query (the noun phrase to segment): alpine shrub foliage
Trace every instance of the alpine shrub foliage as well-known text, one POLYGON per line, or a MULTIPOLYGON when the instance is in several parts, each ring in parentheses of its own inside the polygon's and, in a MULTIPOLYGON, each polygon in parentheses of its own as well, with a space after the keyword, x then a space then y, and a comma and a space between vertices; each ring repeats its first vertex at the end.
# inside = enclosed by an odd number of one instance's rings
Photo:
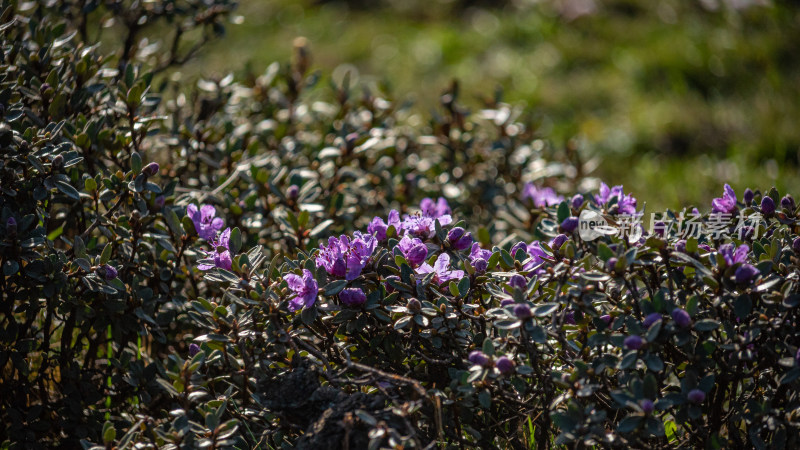
MULTIPOLYGON (((800 444, 800 321, 798 208, 791 196, 748 190, 741 201, 730 187, 698 221, 711 227, 715 214, 758 215, 749 228, 726 225, 707 237, 683 239, 678 229, 663 227, 640 237, 612 236, 581 240, 578 217, 588 210, 614 224, 641 207, 620 187, 597 186, 572 142, 556 150, 540 138, 535 116, 490 98, 476 115, 459 107, 456 83, 441 96, 441 110, 425 123, 387 95, 351 87, 346 79, 319 88, 306 43, 297 40, 293 63, 272 65, 262 74, 201 81, 194 87, 178 86, 159 74, 185 61, 220 29, 231 3, 189 0, 178 2, 4 2, 0 22, 0 254, 2 265, 0 328, 0 397, 3 447, 316 448, 479 447, 483 448, 616 447, 797 448, 800 444), (112 23, 121 48, 103 53, 92 41, 97 23, 112 23), (582 192, 566 199, 557 192, 582 192)), ((656 217, 664 225, 684 216, 669 211, 656 217)))

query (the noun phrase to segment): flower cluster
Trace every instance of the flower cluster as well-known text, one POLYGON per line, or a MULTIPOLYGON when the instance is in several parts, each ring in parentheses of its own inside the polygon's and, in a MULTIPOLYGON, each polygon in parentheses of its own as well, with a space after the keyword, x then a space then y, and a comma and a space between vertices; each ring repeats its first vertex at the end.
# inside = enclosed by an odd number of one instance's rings
POLYGON ((309 307, 313 305, 316 300, 318 293, 318 285, 311 272, 307 269, 303 269, 302 276, 292 273, 285 275, 284 277, 290 290, 292 291, 293 295, 287 308, 291 311, 295 311, 304 307, 309 307))
POLYGON ((191 219, 199 237, 211 243, 212 251, 201 250, 205 255, 205 260, 200 262, 197 266, 199 270, 205 271, 215 268, 230 270, 232 266, 232 256, 230 250, 230 241, 231 229, 227 228, 220 233, 219 232, 225 224, 222 218, 216 217, 216 210, 214 206, 205 204, 199 208, 194 204, 189 204, 186 209, 187 216, 191 219))
POLYGON ((377 239, 372 235, 356 231, 353 238, 343 235, 338 238, 330 237, 326 245, 322 244, 316 257, 316 266, 324 268, 328 274, 351 281, 358 277, 372 255, 377 245, 377 239))
POLYGON ((618 185, 610 188, 606 183, 601 183, 598 194, 594 195, 594 200, 597 205, 608 208, 609 212, 617 214, 635 215, 637 212, 637 199, 630 194, 624 194, 623 185, 618 185))
POLYGON ((529 182, 524 185, 522 192, 522 200, 529 200, 535 207, 539 208, 557 205, 565 199, 556 193, 551 187, 538 187, 532 183, 529 182))

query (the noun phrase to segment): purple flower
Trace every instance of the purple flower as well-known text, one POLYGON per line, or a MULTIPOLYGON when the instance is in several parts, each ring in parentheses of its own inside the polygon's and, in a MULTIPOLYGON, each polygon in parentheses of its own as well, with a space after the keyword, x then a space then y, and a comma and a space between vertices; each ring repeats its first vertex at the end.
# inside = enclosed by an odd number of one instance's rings
POLYGON ((387 237, 387 231, 389 226, 394 226, 395 230, 399 234, 403 231, 399 217, 399 213, 395 210, 391 210, 388 217, 388 221, 384 221, 382 218, 375 216, 367 228, 368 233, 373 235, 380 241, 384 241, 387 237))
POLYGON ((798 237, 793 240, 792 245, 794 252, 800 254, 800 237, 798 237))
POLYGON ((795 202, 792 196, 788 194, 781 199, 780 203, 782 208, 789 210, 792 213, 794 213, 795 207, 795 202))
POLYGON ((531 317, 532 313, 530 308, 527 304, 521 303, 515 306, 513 312, 516 317, 521 319, 525 319, 531 317))
POLYGON ((6 225, 6 231, 9 237, 13 238, 12 239, 16 237, 17 233, 17 222, 13 217, 9 217, 7 220, 6 225))
POLYGON ((293 200, 293 201, 297 199, 299 195, 299 188, 296 184, 292 184, 287 188, 286 195, 288 199, 293 200))
POLYGON ((594 197, 595 202, 599 205, 604 205, 608 203, 612 198, 616 197, 618 198, 623 196, 623 186, 621 185, 615 186, 611 188, 602 181, 598 193, 594 197))
POLYGON ((376 216, 370 223, 367 228, 367 232, 373 235, 380 241, 386 240, 387 236, 386 232, 388 228, 388 226, 385 221, 381 218, 376 216))
POLYGON ((469 362, 476 365, 485 366, 489 365, 490 361, 488 356, 481 351, 475 350, 470 353, 468 357, 469 362))
POLYGON ((743 194, 743 200, 745 204, 749 206, 752 202, 754 197, 754 193, 750 188, 746 188, 743 194))
POLYGON ((164 196, 160 195, 156 197, 154 201, 154 205, 159 209, 163 208, 165 204, 166 200, 164 196))
POLYGON ((104 264, 97 267, 95 271, 98 276, 108 281, 115 279, 118 275, 118 272, 116 268, 108 264, 104 264))
POLYGON ((502 299, 500 303, 500 306, 503 307, 514 304, 515 302, 514 300, 509 298, 504 298, 506 299, 502 299))
POLYGON ((625 195, 621 184, 611 188, 604 183, 601 183, 598 194, 594 196, 595 202, 599 205, 607 205, 612 199, 617 198, 617 212, 623 214, 632 215, 636 214, 637 200, 631 194, 625 195))
POLYGON ((187 205, 187 214, 192 221, 199 236, 208 241, 212 241, 215 237, 217 232, 224 226, 224 222, 221 218, 215 217, 216 211, 213 205, 204 205, 198 210, 197 206, 193 204, 187 205))
POLYGON ((578 218, 574 217, 567 217, 561 224, 561 229, 566 233, 570 233, 574 232, 577 228, 579 224, 578 218))
POLYGON ((675 246, 675 250, 681 253, 686 253, 686 241, 682 239, 676 242, 675 246))
POLYGON ((613 319, 611 315, 606 314, 601 316, 600 315, 599 319, 603 321, 608 325, 610 325, 613 319))
POLYGON ((446 215, 450 215, 452 211, 447 202, 443 197, 439 197, 436 202, 429 198, 425 198, 421 201, 420 208, 424 216, 432 218, 439 218, 446 215))
POLYGON ((647 399, 644 399, 640 401, 640 406, 642 410, 645 414, 651 414, 654 410, 655 409, 654 404, 651 400, 647 399))
POLYGON ((406 234, 398 243, 397 247, 412 267, 416 267, 423 263, 427 257, 428 251, 424 243, 418 238, 412 238, 406 234))
POLYGON ((460 251, 469 248, 473 242, 473 239, 471 233, 465 232, 463 228, 459 227, 455 227, 448 231, 447 240, 450 244, 454 250, 460 251))
POLYGON ((729 243, 720 246, 718 251, 722 255, 728 266, 731 266, 738 263, 744 263, 747 259, 747 255, 749 251, 749 246, 745 244, 740 245, 739 247, 734 250, 734 245, 729 243))
POLYGON ((357 288, 349 288, 342 290, 339 294, 339 298, 345 305, 352 306, 358 306, 363 304, 367 301, 366 295, 361 289, 357 288))
POLYGON ((643 320, 642 325, 645 329, 649 329, 651 325, 658 321, 662 319, 662 317, 660 313, 651 313, 643 320))
POLYGON ((501 374, 507 374, 513 372, 515 365, 513 361, 506 356, 500 356, 495 362, 495 366, 501 374))
POLYGON ((159 164, 155 162, 151 162, 144 167, 141 172, 145 175, 148 176, 153 176, 157 174, 159 170, 159 164))
POLYGON ((759 274, 758 269, 752 265, 748 264, 743 264, 735 270, 735 280, 737 283, 742 284, 750 282, 753 278, 759 274))
POLYGON ((388 216, 387 221, 387 226, 394 226, 397 232, 400 233, 402 230, 402 226, 399 213, 397 210, 391 210, 388 216))
POLYGON ((315 259, 317 268, 321 266, 331 275, 345 279, 349 281, 358 277, 377 246, 377 239, 371 235, 365 235, 360 232, 356 231, 352 240, 343 234, 340 238, 330 237, 327 246, 320 244, 320 250, 315 259))
POLYGON ((553 251, 558 251, 568 239, 568 237, 564 234, 558 234, 549 244, 549 245, 553 251))
POLYGON ((637 203, 637 199, 632 196, 633 195, 628 194, 623 196, 618 203, 618 211, 623 214, 630 215, 634 215, 638 212, 636 211, 637 203))
POLYGON ((530 256, 530 260, 523 266, 523 270, 528 271, 533 271, 535 274, 543 271, 541 267, 550 257, 541 246, 540 241, 534 241, 529 245, 527 247, 527 251, 530 256))
POLYGON ((469 257, 469 261, 476 270, 476 272, 482 273, 486 271, 488 267, 488 261, 493 253, 489 250, 481 249, 478 242, 473 243, 469 257))
POLYGON ((451 215, 445 215, 435 218, 417 214, 406 216, 402 224, 403 230, 418 237, 425 238, 432 238, 435 234, 436 230, 435 225, 435 221, 438 220, 441 226, 449 225, 452 221, 451 215))
POLYGON ((188 353, 190 357, 194 357, 200 351, 200 347, 195 343, 191 343, 188 349, 188 353))
POLYGON ((513 259, 514 258, 518 251, 522 250, 527 253, 528 245, 523 241, 519 241, 511 247, 510 251, 509 252, 513 259))
POLYGON ((288 305, 288 309, 293 312, 303 308, 312 306, 315 302, 318 292, 318 285, 314 278, 312 273, 307 269, 303 269, 302 277, 298 275, 291 273, 284 276, 289 288, 294 294, 288 305))
POLYGON ((226 228, 211 244, 214 250, 206 253, 206 259, 213 259, 214 264, 201 263, 197 265, 199 270, 208 270, 215 267, 230 270, 232 266, 232 258, 229 249, 229 242, 231 230, 230 228, 226 228))
POLYGON ((523 291, 527 290, 527 280, 522 275, 516 274, 509 279, 508 283, 513 289, 517 289, 523 291))
POLYGON ((582 206, 584 201, 584 197, 580 194, 577 194, 572 197, 571 201, 571 205, 573 209, 578 209, 582 206))
POLYGON ((438 284, 443 284, 451 280, 455 279, 457 280, 463 278, 465 274, 463 270, 450 270, 450 256, 445 253, 441 253, 432 267, 426 262, 415 270, 419 274, 435 273, 433 280, 438 284))
POLYGON ((712 212, 717 213, 733 213, 736 209, 737 198, 733 189, 728 184, 724 184, 724 192, 722 197, 713 199, 712 204, 712 212))
POLYGON ((693 389, 688 393, 687 398, 690 402, 697 404, 701 403, 705 400, 706 394, 701 390, 697 389, 693 389))
POLYGON ((610 257, 606 262, 606 266, 608 270, 614 271, 615 269, 616 263, 617 265, 618 259, 615 257, 610 257))
POLYGON ((772 198, 768 196, 763 196, 760 206, 761 212, 766 215, 770 215, 775 212, 776 206, 772 198))
POLYGON ((638 350, 642 348, 644 344, 644 340, 639 336, 633 335, 626 338, 625 337, 624 344, 625 347, 631 350, 638 350))
POLYGON ((548 187, 540 188, 536 187, 533 183, 528 182, 524 185, 522 193, 522 200, 530 199, 535 207, 541 208, 547 206, 557 205, 564 200, 562 196, 557 195, 553 189, 548 187))
POLYGON ((688 312, 680 308, 676 308, 671 312, 671 316, 676 325, 682 328, 688 328, 691 324, 691 318, 688 313, 688 312))
POLYGON ((567 311, 564 317, 564 322, 565 324, 574 325, 576 324, 575 315, 574 311, 567 311))

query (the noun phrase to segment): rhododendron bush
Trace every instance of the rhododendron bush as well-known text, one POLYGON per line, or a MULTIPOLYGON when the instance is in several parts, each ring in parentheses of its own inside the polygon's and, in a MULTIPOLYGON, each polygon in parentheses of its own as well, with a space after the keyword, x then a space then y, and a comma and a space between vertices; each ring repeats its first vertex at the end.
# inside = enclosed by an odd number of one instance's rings
POLYGON ((210 448, 484 448, 617 447, 796 448, 800 443, 800 304, 798 208, 791 195, 767 188, 739 192, 721 180, 722 198, 650 216, 635 194, 591 177, 575 148, 550 147, 529 114, 496 100, 471 113, 459 104, 456 83, 443 93, 440 111, 423 125, 387 94, 344 83, 318 87, 301 41, 291 64, 274 64, 261 74, 202 81, 188 93, 168 79, 155 84, 153 77, 191 55, 143 50, 142 23, 161 20, 171 26, 216 29, 231 5, 221 1, 172 9, 171 2, 148 2, 135 21, 126 21, 132 13, 104 6, 93 13, 117 17, 133 36, 118 53, 103 58, 80 25, 81 12, 65 6, 2 4, 0 67, 0 255, 2 262, 0 329, 0 436, 4 447, 210 448))

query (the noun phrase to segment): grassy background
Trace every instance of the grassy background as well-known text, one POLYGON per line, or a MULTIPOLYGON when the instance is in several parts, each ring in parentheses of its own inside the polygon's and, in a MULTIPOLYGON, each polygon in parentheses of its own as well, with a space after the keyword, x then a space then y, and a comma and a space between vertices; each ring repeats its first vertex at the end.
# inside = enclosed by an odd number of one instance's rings
POLYGON ((436 107, 439 95, 453 77, 461 82, 462 101, 474 111, 480 106, 479 97, 491 97, 500 86, 505 101, 534 108, 548 137, 559 147, 572 136, 579 139, 582 152, 601 159, 595 174, 614 184, 622 183, 648 205, 648 211, 699 204, 706 210, 712 197, 721 195, 723 181, 729 181, 740 195, 745 186, 768 188, 773 185, 799 195, 800 105, 800 9, 787 3, 763 4, 744 0, 712 1, 585 0, 489 2, 492 6, 473 6, 474 1, 412 0, 376 0, 369 2, 319 2, 283 0, 242 0, 238 12, 240 24, 228 27, 228 36, 205 49, 201 57, 182 70, 185 80, 242 71, 249 64, 253 71, 262 72, 270 62, 290 59, 293 38, 304 35, 311 43, 315 67, 338 78, 346 69, 357 71, 360 84, 390 86, 393 97, 412 99, 420 112, 436 107))

